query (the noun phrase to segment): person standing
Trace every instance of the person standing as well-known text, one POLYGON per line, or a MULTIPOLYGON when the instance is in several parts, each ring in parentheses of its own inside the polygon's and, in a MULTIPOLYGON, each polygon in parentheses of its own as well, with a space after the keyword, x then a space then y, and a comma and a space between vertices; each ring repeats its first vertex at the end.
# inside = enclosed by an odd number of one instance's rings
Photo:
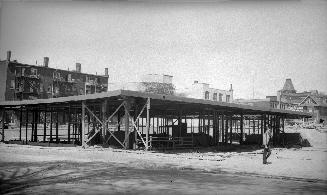
POLYGON ((272 131, 270 125, 267 130, 263 135, 263 143, 264 147, 263 154, 263 164, 267 164, 267 160, 271 154, 271 149, 269 147, 269 142, 272 136, 272 131))

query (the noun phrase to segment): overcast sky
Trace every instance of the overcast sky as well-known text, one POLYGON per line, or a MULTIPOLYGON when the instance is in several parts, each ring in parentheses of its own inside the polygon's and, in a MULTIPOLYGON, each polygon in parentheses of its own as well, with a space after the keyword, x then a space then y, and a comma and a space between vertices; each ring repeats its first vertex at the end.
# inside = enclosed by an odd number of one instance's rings
POLYGON ((259 1, 221 1, 201 3, 190 1, 165 3, 156 1, 130 2, 81 1, 67 2, 41 2, 35 1, 1 2, 0 47, 0 59, 5 59, 7 49, 12 51, 12 58, 24 63, 33 64, 42 64, 44 55, 50 57, 50 66, 65 69, 75 69, 75 62, 82 63, 82 72, 104 74, 104 68, 109 67, 109 82, 120 82, 137 81, 142 74, 153 73, 174 75, 173 81, 177 87, 186 87, 191 85, 194 80, 209 83, 212 88, 229 89, 229 83, 233 84, 235 98, 252 98, 253 88, 255 93, 255 98, 263 98, 267 95, 276 95, 276 91, 281 89, 286 78, 291 78, 295 87, 299 91, 316 89, 327 92, 327 1, 316 1, 267 1, 263 3, 259 1))

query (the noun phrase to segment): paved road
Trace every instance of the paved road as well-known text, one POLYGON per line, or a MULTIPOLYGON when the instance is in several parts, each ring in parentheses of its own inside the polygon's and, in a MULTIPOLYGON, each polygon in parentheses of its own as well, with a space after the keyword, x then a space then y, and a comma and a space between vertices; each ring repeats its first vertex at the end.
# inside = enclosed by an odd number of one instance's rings
POLYGON ((59 161, 48 163, 0 163, 0 194, 68 194, 72 195, 75 194, 284 194, 288 193, 301 194, 327 194, 327 182, 318 180, 314 181, 310 181, 293 178, 269 178, 261 176, 244 174, 239 175, 223 172, 218 172, 212 173, 195 170, 179 170, 174 168, 148 169, 137 169, 127 165, 123 166, 120 164, 109 164, 101 162, 83 163, 59 161))

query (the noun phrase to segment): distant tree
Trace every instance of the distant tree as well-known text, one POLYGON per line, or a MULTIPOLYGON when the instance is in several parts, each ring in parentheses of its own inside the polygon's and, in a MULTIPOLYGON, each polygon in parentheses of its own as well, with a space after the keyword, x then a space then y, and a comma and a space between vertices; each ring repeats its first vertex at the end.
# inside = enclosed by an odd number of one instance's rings
POLYGON ((174 95, 175 91, 175 86, 172 84, 167 83, 149 82, 142 82, 143 86, 145 86, 145 92, 149 93, 162 94, 170 95, 174 95))

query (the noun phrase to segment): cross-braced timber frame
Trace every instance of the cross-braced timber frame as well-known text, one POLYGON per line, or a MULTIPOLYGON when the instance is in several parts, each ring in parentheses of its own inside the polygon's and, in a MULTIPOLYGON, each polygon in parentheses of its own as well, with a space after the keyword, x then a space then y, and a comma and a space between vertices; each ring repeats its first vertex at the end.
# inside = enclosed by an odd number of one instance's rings
POLYGON ((1 140, 5 142, 6 115, 12 114, 16 116, 19 122, 19 134, 14 140, 29 144, 51 145, 60 144, 80 145, 84 146, 97 144, 105 146, 112 145, 126 149, 144 148, 146 150, 153 148, 187 148, 236 144, 262 144, 264 132, 270 127, 273 132, 272 144, 278 145, 283 143, 284 121, 288 118, 297 118, 312 117, 307 113, 249 106, 230 103, 196 99, 174 96, 152 94, 132 91, 119 90, 105 93, 57 98, 46 99, 0 102, 1 130, 1 140))

